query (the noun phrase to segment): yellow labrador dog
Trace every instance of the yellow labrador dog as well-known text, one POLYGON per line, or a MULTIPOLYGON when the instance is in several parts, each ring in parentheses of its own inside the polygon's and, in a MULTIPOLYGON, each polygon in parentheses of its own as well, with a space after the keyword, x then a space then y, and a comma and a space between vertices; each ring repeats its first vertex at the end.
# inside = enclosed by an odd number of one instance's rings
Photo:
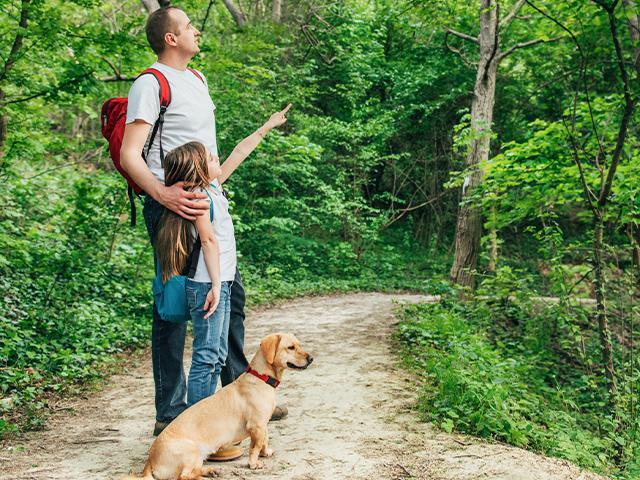
POLYGON ((258 456, 272 456, 273 450, 268 447, 267 425, 276 404, 275 389, 279 384, 285 369, 306 369, 314 359, 301 348, 298 340, 291 334, 279 333, 267 336, 262 341, 246 372, 235 381, 211 396, 200 401, 180 414, 157 438, 152 445, 141 477, 128 477, 124 479, 165 480, 198 480, 216 475, 217 469, 211 466, 203 466, 204 459, 211 453, 251 437, 249 466, 252 470, 263 466, 258 456))

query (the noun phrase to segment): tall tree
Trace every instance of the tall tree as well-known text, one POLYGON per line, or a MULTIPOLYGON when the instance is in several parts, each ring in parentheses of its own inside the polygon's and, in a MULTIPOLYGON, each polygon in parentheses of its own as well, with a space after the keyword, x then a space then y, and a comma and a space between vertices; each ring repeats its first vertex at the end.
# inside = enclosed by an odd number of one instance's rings
POLYGON ((243 28, 246 24, 247 21, 246 16, 231 0, 222 0, 225 6, 233 18, 236 24, 239 28, 243 28))
POLYGON ((152 13, 160 8, 160 4, 158 0, 141 0, 142 3, 145 8, 149 14, 152 13))
MULTIPOLYGON (((14 66, 18 58, 19 53, 22 48, 24 37, 28 24, 29 12, 31 0, 22 0, 21 5, 18 27, 9 53, 0 72, 0 109, 5 98, 6 94, 2 84, 6 81, 8 75, 14 66)), ((0 110, 0 159, 1 159, 5 140, 6 142, 8 120, 5 112, 0 110)))
POLYGON ((272 20, 277 23, 280 23, 281 19, 282 11, 282 0, 272 0, 272 20))
MULTIPOLYGON (((623 48, 618 29, 618 20, 616 16, 616 9, 620 3, 619 0, 593 0, 605 14, 609 28, 610 38, 615 54, 615 60, 620 75, 619 79, 623 96, 622 110, 615 138, 615 145, 603 145, 604 133, 593 121, 591 134, 599 141, 595 158, 583 159, 584 153, 579 143, 580 133, 576 131, 575 126, 567 126, 567 131, 572 149, 574 161, 578 168, 586 202, 592 214, 593 226, 593 252, 591 260, 594 271, 594 288, 596 300, 597 319, 604 369, 612 405, 616 405, 618 395, 612 343, 608 317, 605 270, 606 266, 605 255, 605 224, 617 169, 624 156, 625 142, 628 135, 630 125, 638 100, 637 93, 633 92, 623 48), (598 177, 597 187, 590 183, 585 173, 585 161, 597 167, 598 177)), ((623 5, 633 13, 627 19, 631 40, 634 47, 633 64, 636 74, 636 83, 640 76, 640 66, 638 62, 639 47, 638 43, 637 18, 632 1, 625 1, 623 5)), ((569 32, 584 61, 585 56, 575 35, 569 32)), ((588 94, 588 87, 585 83, 584 88, 588 94)), ((556 22, 562 28, 568 31, 564 26, 556 22)))
MULTIPOLYGON (((478 167, 481 162, 488 160, 490 151, 490 140, 495 100, 497 70, 502 61, 518 49, 542 43, 545 39, 537 39, 515 44, 502 51, 500 44, 502 34, 516 17, 525 3, 525 0, 517 0, 507 15, 500 20, 500 0, 480 0, 479 18, 480 30, 479 36, 475 37, 449 28, 446 35, 450 34, 467 41, 475 43, 479 49, 479 58, 471 110, 471 139, 465 162, 467 173, 462 189, 462 198, 457 219, 455 242, 455 253, 450 275, 453 281, 461 285, 473 288, 475 284, 474 273, 478 263, 482 225, 482 218, 480 210, 468 201, 476 188, 482 181, 483 173, 478 167)), ((450 49, 460 52, 447 43, 450 49)))

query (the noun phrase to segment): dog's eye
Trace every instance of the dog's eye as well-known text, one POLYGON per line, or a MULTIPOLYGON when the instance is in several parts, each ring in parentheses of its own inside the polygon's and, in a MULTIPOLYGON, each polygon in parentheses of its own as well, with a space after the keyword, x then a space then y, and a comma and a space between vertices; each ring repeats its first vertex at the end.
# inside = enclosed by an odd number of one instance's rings
POLYGON ((290 350, 295 350, 295 346, 292 345, 287 348, 290 350))

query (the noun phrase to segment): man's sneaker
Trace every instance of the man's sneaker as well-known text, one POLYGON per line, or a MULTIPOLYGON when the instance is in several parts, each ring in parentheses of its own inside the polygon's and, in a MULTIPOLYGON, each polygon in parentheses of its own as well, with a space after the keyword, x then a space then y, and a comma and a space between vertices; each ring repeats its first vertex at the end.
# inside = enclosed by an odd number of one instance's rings
POLYGON ((274 410, 270 419, 270 421, 276 421, 280 420, 288 415, 288 408, 284 405, 276 405, 275 409, 274 410))
POLYGON ((243 449, 237 446, 229 446, 231 447, 222 448, 214 453, 209 455, 206 460, 212 462, 221 462, 234 460, 241 457, 244 453, 243 449))
POLYGON ((153 436, 158 436, 170 423, 171 422, 166 422, 156 421, 154 427, 153 436))

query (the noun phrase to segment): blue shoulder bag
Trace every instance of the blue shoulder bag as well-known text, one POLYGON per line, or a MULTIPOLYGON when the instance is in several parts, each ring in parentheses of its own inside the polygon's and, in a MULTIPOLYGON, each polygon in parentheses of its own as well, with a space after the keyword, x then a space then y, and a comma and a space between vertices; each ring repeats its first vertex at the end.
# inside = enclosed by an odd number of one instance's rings
MULTIPOLYGON (((183 323, 187 321, 191 318, 187 301, 186 288, 186 282, 187 278, 193 278, 196 272, 201 249, 201 243, 199 235, 197 235, 194 245, 188 257, 184 268, 181 275, 176 275, 172 277, 165 283, 162 282, 162 273, 156 260, 156 275, 152 284, 152 290, 155 304, 159 315, 162 320, 177 323, 183 323)), ((210 201, 210 219, 213 223, 213 200, 207 191, 210 201)))

